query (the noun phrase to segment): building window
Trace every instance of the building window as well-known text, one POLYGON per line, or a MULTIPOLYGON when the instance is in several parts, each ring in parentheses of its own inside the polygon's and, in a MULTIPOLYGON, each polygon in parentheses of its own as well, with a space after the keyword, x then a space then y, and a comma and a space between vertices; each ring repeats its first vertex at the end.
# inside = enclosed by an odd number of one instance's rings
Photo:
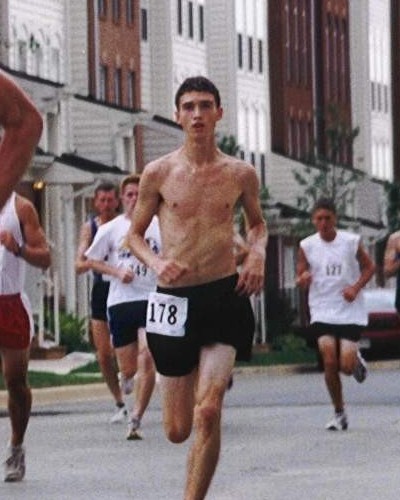
POLYGON ((50 68, 50 72, 51 78, 53 81, 60 82, 61 80, 61 73, 60 54, 60 50, 57 48, 51 48, 50 51, 50 62, 51 60, 50 68))
POLYGON ((133 25, 134 21, 134 0, 126 0, 126 21, 128 25, 133 25))
POLYGON ((389 112, 389 93, 388 86, 384 84, 383 86, 384 100, 384 109, 383 109, 386 114, 389 112))
POLYGON ((33 59, 35 75, 41 77, 43 77, 43 72, 44 58, 43 51, 40 47, 36 47, 33 54, 33 59))
POLYGON ((148 26, 147 13, 147 9, 141 9, 141 37, 143 41, 147 41, 148 39, 148 26))
POLYGON ((243 68, 243 39, 242 34, 238 33, 237 37, 238 45, 238 66, 239 68, 243 68))
POLYGON ((121 105, 122 103, 122 72, 120 68, 119 68, 115 70, 114 75, 114 101, 116 105, 121 105))
POLYGON ((98 16, 101 17, 106 17, 107 13, 107 4, 106 0, 98 0, 98 16))
POLYGON ((27 72, 27 45, 26 41, 19 40, 18 43, 18 67, 19 71, 26 72, 27 72))
POLYGON ((120 20, 120 0, 112 0, 112 5, 113 21, 114 23, 118 23, 120 20))
POLYGON ((252 71, 253 69, 253 41, 252 37, 248 37, 248 67, 249 71, 252 71))
POLYGON ((371 109, 374 111, 376 108, 375 89, 375 84, 372 80, 370 84, 371 96, 371 109))
POLYGON ((47 144, 46 151, 55 154, 59 154, 58 147, 58 116, 53 113, 46 113, 46 120, 47 144))
POLYGON ((204 9, 203 5, 199 5, 199 40, 200 42, 204 42, 204 9))
POLYGON ((261 185, 263 188, 266 184, 266 175, 265 171, 266 169, 265 159, 265 155, 266 154, 262 153, 260 155, 260 169, 261 181, 261 185))
POLYGON ((378 108, 378 112, 382 113, 384 109, 384 99, 383 85, 382 83, 378 83, 377 86, 377 93, 378 91, 377 98, 378 96, 377 102, 378 108))
POLYGON ((133 168, 135 163, 134 160, 134 142, 132 138, 130 137, 124 137, 123 140, 123 166, 124 170, 131 171, 133 168))
POLYGON ((128 73, 127 90, 128 103, 128 107, 133 108, 135 107, 135 85, 136 81, 135 72, 132 72, 132 71, 128 73))
POLYGON ((99 99, 102 101, 106 101, 108 96, 108 67, 105 65, 101 65, 100 70, 99 94, 99 99))
POLYGON ((182 0, 177 0, 177 30, 179 35, 182 35, 183 33, 183 24, 182 5, 182 0))
POLYGON ((263 72, 263 65, 264 67, 263 60, 263 42, 262 40, 258 40, 258 71, 261 75, 263 72))
POLYGON ((194 31, 193 12, 193 3, 194 2, 190 1, 188 3, 188 35, 190 39, 193 39, 194 37, 194 31))

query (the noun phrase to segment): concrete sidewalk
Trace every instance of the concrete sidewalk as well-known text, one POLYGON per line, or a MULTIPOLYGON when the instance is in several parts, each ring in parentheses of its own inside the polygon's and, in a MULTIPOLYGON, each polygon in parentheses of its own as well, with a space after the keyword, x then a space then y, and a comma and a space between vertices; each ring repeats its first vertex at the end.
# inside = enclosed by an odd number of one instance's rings
POLYGON ((29 362, 28 370, 38 372, 48 372, 63 375, 70 373, 73 370, 84 366, 95 361, 96 357, 94 353, 82 352, 73 352, 59 359, 31 359, 29 362))

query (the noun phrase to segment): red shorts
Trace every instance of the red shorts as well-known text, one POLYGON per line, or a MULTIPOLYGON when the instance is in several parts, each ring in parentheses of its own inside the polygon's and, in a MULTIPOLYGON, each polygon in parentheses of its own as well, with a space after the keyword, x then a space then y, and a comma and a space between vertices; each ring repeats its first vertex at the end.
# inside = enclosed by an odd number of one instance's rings
POLYGON ((26 349, 30 343, 30 323, 28 314, 21 298, 20 294, 14 294, 10 295, 0 295, 0 348, 19 349, 26 349))

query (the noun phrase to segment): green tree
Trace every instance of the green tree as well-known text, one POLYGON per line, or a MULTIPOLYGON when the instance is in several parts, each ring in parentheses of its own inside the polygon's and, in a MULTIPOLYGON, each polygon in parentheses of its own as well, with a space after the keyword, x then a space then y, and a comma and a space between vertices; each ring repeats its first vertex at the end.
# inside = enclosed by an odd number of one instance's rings
POLYGON ((223 135, 217 142, 218 147, 220 148, 222 152, 231 156, 235 157, 237 156, 240 149, 240 147, 237 142, 235 137, 232 135, 227 136, 223 135))

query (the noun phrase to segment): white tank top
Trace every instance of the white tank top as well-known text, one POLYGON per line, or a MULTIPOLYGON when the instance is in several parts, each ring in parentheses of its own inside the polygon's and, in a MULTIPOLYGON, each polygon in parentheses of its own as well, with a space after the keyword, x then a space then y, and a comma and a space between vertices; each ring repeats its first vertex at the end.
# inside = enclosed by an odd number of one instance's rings
MULTIPOLYGON (((30 302, 24 290, 25 272, 26 263, 22 258, 16 257, 13 253, 8 251, 3 245, 0 245, 0 295, 16 294, 19 293, 24 306, 29 318, 30 328, 30 337, 32 338, 34 334, 34 322, 30 302)), ((19 245, 23 245, 23 237, 20 222, 16 210, 16 195, 14 191, 5 204, 0 212, 0 230, 6 230, 11 232, 19 245)))
POLYGON ((309 303, 311 323, 320 322, 335 324, 348 324, 367 325, 368 317, 364 302, 363 290, 360 291, 353 302, 346 301, 342 295, 342 290, 347 286, 354 284, 360 276, 360 267, 356 256, 361 236, 345 231, 338 230, 334 241, 326 242, 317 233, 301 241, 300 245, 304 252, 309 265, 312 276, 312 280, 309 291, 309 303))
MULTIPOLYGON (((127 302, 147 300, 150 292, 155 291, 156 287, 157 279, 156 273, 131 254, 130 249, 126 247, 125 241, 127 233, 130 227, 131 221, 125 214, 121 214, 105 224, 100 225, 92 243, 84 255, 90 259, 103 260, 108 256, 107 263, 112 266, 119 268, 130 269, 134 272, 134 278, 132 282, 127 284, 121 282, 117 277, 109 276, 110 286, 107 301, 107 307, 127 302)), ((158 219, 155 215, 145 233, 145 239, 155 254, 161 253, 161 240, 158 219)))
MULTIPOLYGON (((0 295, 22 293, 24 284, 25 274, 25 261, 7 250, 3 245, 0 245, 0 295)), ((16 194, 13 192, 0 212, 0 230, 5 230, 10 231, 19 245, 23 244, 23 238, 19 219, 16 212, 16 194)))

